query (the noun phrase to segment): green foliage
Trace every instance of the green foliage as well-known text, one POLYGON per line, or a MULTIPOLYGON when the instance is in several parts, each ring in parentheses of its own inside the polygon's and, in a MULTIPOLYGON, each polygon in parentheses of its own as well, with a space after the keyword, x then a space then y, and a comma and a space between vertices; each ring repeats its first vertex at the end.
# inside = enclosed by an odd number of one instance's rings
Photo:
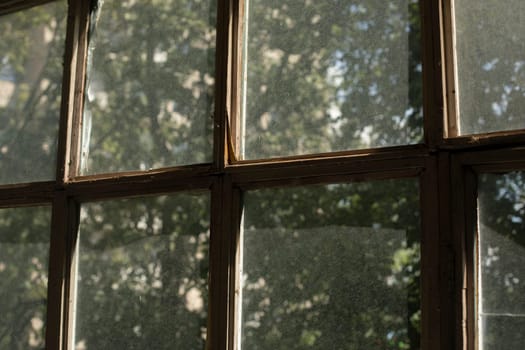
POLYGON ((264 190, 248 192, 245 197, 242 327, 243 344, 246 349, 364 349, 418 349, 420 328, 419 267, 419 221, 417 180, 393 180, 388 181, 264 190))
MULTIPOLYGON (((241 335, 248 349, 418 349, 420 344, 419 231, 418 191, 416 181, 400 180, 255 191, 246 194, 245 241, 247 248, 241 335)), ((309 153, 420 142, 422 137, 422 109, 420 23, 418 1, 250 0, 247 52, 246 121, 245 145, 248 158, 309 153)), ((211 161, 216 11, 216 2, 202 0, 104 1, 93 7, 84 116, 82 173, 86 174, 151 168, 211 161)), ((78 272, 76 335, 77 349, 200 349, 204 348, 207 308, 209 202, 206 196, 175 196, 84 204, 81 218, 78 272)), ((0 183, 53 179, 60 102, 65 24, 65 0, 0 18, 0 154, 0 183)), ((45 326, 47 251, 50 224, 48 208, 0 210, 0 349, 42 349, 45 326)), ((523 188, 522 175, 485 183, 484 196, 498 205, 483 214, 482 223, 523 247, 523 203, 514 188, 523 188)), ((507 274, 514 266, 494 262, 482 275, 491 284, 503 286, 505 299, 519 304, 522 286, 507 274)), ((500 293, 486 294, 486 303, 501 303, 500 293)))
POLYGON ((48 180, 54 179, 58 125, 60 115, 62 64, 65 38, 66 16, 66 4, 64 0, 54 3, 19 12, 0 18, 0 30, 2 37, 0 44, 0 168, 0 183, 8 183, 48 180))
POLYGON ((0 320, 0 349, 20 350, 35 349, 42 349, 44 342, 46 311, 48 263, 49 245, 50 220, 51 209, 46 207, 30 208, 0 209, 0 312, 2 316, 0 320))

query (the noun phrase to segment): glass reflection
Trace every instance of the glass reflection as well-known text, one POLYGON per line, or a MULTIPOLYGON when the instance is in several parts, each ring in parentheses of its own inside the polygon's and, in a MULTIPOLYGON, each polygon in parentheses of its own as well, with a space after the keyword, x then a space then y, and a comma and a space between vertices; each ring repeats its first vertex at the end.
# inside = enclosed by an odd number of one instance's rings
POLYGON ((523 54, 525 50, 525 2, 521 0, 506 1, 503 7, 501 2, 490 0, 455 0, 457 73, 458 77, 460 130, 460 134, 472 134, 506 130, 525 129, 525 58, 523 54))
POLYGON ((419 278, 420 274, 418 188, 417 181, 411 179, 352 184, 346 184, 251 191, 245 194, 241 272, 240 336, 239 345, 243 349, 420 349, 420 311, 419 278))
POLYGON ((243 138, 241 154, 244 158, 250 159, 417 143, 422 139, 422 117, 420 35, 420 16, 418 1, 393 0, 345 1, 333 0, 311 1, 251 0, 246 3, 242 106, 244 123, 241 127, 243 138))
POLYGON ((45 345, 45 329, 47 298, 49 245, 51 220, 51 209, 46 207, 32 207, 28 208, 0 209, 0 332, 0 349, 20 350, 33 349, 43 349, 45 345))
POLYGON ((84 103, 81 166, 81 174, 139 170, 207 162, 211 161, 215 50, 216 0, 193 1, 171 0, 163 1, 107 0, 97 2, 93 9, 89 44, 88 71, 84 103))
POLYGON ((209 203, 207 195, 178 195, 89 203, 82 206, 77 257, 77 284, 74 329, 75 350, 108 349, 160 349, 204 349, 206 340, 209 221, 209 203))
POLYGON ((35 7, 0 17, 0 32, 2 37, 0 43, 0 184, 49 180, 53 180, 55 176, 56 152, 61 100, 61 88, 67 12, 67 1, 57 1, 48 4, 35 7))
POLYGON ((498 348, 512 350, 522 349, 525 342, 525 336, 522 330, 525 325, 525 268, 525 191, 525 179, 523 171, 501 175, 484 174, 480 177, 479 192, 479 295, 478 328, 479 332, 480 346, 485 349, 494 349, 498 348))

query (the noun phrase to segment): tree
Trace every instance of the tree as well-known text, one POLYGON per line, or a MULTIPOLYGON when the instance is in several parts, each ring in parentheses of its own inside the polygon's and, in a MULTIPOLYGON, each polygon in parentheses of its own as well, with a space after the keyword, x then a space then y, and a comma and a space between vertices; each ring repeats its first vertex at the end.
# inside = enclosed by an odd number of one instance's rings
MULTIPOLYGON (((418 186, 416 180, 391 180, 372 182, 253 191, 244 194, 245 207, 242 336, 246 349, 419 349, 420 335, 418 186)), ((251 1, 248 8, 245 133, 246 158, 302 154, 420 142, 422 134, 420 27, 418 1, 251 1)), ((135 170, 211 161, 216 1, 199 0, 108 1, 93 1, 85 105, 83 116, 82 174, 135 170)), ((203 348, 207 315, 209 200, 207 195, 180 194, 82 204, 77 282, 76 349, 203 348)), ((0 18, 0 28, 5 35, 0 43, 0 83, 11 88, 0 91, 0 183, 8 183, 52 179, 60 103, 61 54, 65 35, 65 2, 57 2, 0 18), (30 39, 44 38, 45 46, 34 44, 30 39)), ((9 292, 1 301, 0 349, 43 348, 45 303, 46 257, 39 245, 48 245, 49 213, 48 209, 18 209, 0 210, 0 290, 9 292), (16 294, 10 287, 21 285, 16 294)), ((513 197, 500 194, 522 182, 520 177, 488 185, 485 194, 499 205, 483 224, 507 231, 521 246, 522 221, 504 220, 511 211, 524 212, 513 197)), ((497 286, 502 284, 501 273, 491 269, 485 273, 497 286)))

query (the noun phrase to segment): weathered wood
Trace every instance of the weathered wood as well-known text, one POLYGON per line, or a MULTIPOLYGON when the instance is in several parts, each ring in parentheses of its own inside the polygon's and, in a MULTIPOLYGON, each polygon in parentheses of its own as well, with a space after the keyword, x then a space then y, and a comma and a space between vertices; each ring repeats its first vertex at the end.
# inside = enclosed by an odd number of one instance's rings
POLYGON ((231 325, 229 321, 229 317, 230 303, 234 301, 229 292, 230 282, 230 272, 231 268, 230 261, 231 252, 230 251, 232 232, 234 226, 228 214, 232 212, 232 185, 231 180, 228 176, 217 179, 212 187, 210 258, 210 286, 208 328, 208 332, 206 348, 209 350, 214 349, 228 349, 230 338, 228 336, 231 325))
POLYGON ((242 93, 243 66, 244 28, 244 23, 243 19, 245 14, 245 1, 234 1, 233 4, 234 17, 233 24, 232 49, 232 56, 231 77, 232 83, 231 98, 230 131, 230 141, 233 145, 229 153, 229 164, 235 163, 241 159, 242 125, 243 124, 242 105, 243 98, 242 93))
POLYGON ((231 112, 230 99, 231 101, 231 58, 232 50, 231 41, 233 16, 232 9, 232 0, 218 0, 216 52, 215 85, 215 109, 213 119, 214 140, 213 145, 213 163, 216 169, 222 170, 228 161, 227 134, 227 121, 231 112))
MULTIPOLYGON (((427 158, 425 170, 420 177, 420 193, 421 231, 421 310, 422 314, 421 345, 421 349, 437 350, 442 348, 441 343, 441 312, 440 297, 442 287, 440 281, 440 235, 441 225, 439 219, 439 197, 437 167, 437 157, 427 158)), ((442 343, 446 343, 445 339, 442 343)))
POLYGON ((63 100, 67 100, 67 105, 62 108, 67 111, 66 124, 62 128, 66 128, 67 142, 66 150, 63 156, 65 161, 63 173, 64 182, 78 175, 80 170, 79 168, 81 157, 81 139, 83 124, 82 119, 83 115, 84 93, 86 81, 86 70, 88 51, 89 28, 90 18, 90 1, 86 0, 78 1, 70 0, 72 9, 71 11, 74 18, 74 28, 68 29, 73 33, 67 33, 71 35, 71 50, 70 75, 68 95, 63 95, 63 100))
POLYGON ((0 2, 0 16, 4 15, 23 10, 29 9, 29 8, 45 4, 51 2, 58 1, 56 0, 4 0, 0 2))
POLYGON ((465 221, 465 261, 466 279, 464 287, 466 296, 464 302, 464 307, 466 311, 466 349, 473 350, 477 349, 477 341, 479 334, 477 325, 476 304, 478 299, 477 294, 478 269, 476 265, 478 260, 476 256, 479 245, 478 232, 477 181, 477 175, 468 168, 465 172, 464 211, 465 221))
POLYGON ((439 148, 443 150, 453 151, 468 150, 483 150, 500 148, 505 147, 521 146, 525 145, 525 130, 511 130, 509 131, 503 131, 474 135, 468 135, 445 139, 439 148))
POLYGON ((445 120, 444 101, 444 79, 442 66, 443 58, 441 54, 442 50, 442 37, 440 1, 420 1, 420 8, 422 28, 422 44, 423 90, 423 110, 424 120, 425 142, 432 149, 442 142, 444 135, 445 120))
POLYGON ((452 241, 454 252, 455 263, 454 274, 455 278, 454 283, 454 295, 456 319, 455 323, 456 327, 455 333, 456 337, 455 349, 467 349, 468 343, 467 316, 467 310, 466 306, 467 296, 466 249, 465 245, 466 243, 465 234, 466 230, 465 213, 465 175, 463 166, 457 158, 452 158, 451 165, 451 187, 452 201, 450 205, 450 211, 452 226, 452 241))
POLYGON ((33 205, 51 203, 55 195, 55 182, 37 182, 35 183, 31 183, 7 185, 0 186, 0 208, 7 207, 12 207, 33 205))
POLYGON ((228 330, 228 350, 241 350, 239 342, 241 335, 239 334, 240 318, 240 306, 242 302, 241 288, 242 240, 241 236, 243 227, 241 227, 243 206, 242 201, 242 194, 239 188, 231 188, 231 192, 232 200, 230 222, 228 229, 229 237, 229 258, 228 262, 230 273, 229 293, 230 297, 228 320, 230 326, 228 330))
POLYGON ((444 67, 444 77, 446 82, 445 86, 446 96, 446 120, 445 136, 450 137, 457 137, 460 133, 459 120, 458 93, 457 70, 457 61, 455 49, 455 31, 454 8, 454 0, 439 0, 440 4, 440 10, 442 18, 442 34, 443 36, 441 49, 444 67))

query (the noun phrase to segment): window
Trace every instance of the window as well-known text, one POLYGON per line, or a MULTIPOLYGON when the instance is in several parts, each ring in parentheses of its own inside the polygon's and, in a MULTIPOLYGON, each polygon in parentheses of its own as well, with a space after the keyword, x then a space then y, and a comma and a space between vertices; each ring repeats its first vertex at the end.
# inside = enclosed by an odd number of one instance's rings
POLYGON ((0 3, 0 312, 0 349, 226 349, 458 349, 521 348, 524 313, 522 308, 523 182, 525 147, 522 42, 524 8, 519 0, 505 7, 490 1, 347 0, 299 1, 214 0, 118 1, 17 0, 0 3))

